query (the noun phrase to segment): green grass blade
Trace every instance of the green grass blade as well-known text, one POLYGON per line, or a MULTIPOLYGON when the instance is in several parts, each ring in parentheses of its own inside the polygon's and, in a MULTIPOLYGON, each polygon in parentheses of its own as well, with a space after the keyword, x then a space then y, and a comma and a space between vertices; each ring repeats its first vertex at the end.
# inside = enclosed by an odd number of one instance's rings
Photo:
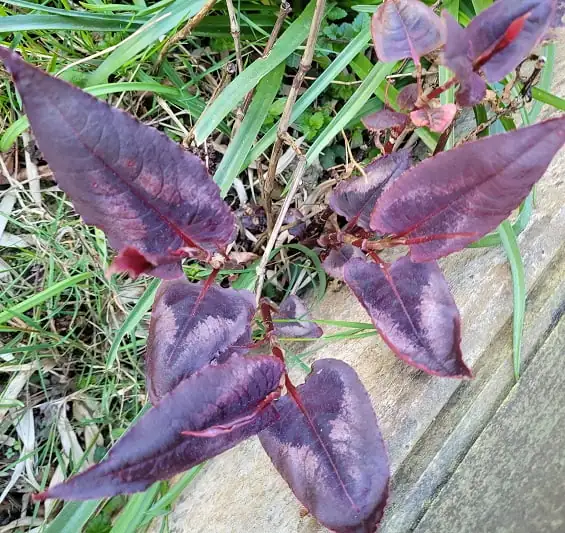
POLYGON ((201 463, 183 474, 181 478, 170 487, 165 494, 160 497, 147 512, 147 518, 151 519, 167 510, 178 498, 186 488, 194 479, 199 472, 201 471, 205 464, 206 463, 201 463))
POLYGON ((159 40, 163 35, 168 33, 185 20, 195 15, 204 4, 204 0, 176 0, 173 4, 159 12, 150 20, 137 30, 137 35, 131 37, 112 52, 87 79, 88 85, 97 85, 107 82, 108 77, 140 53, 144 51, 159 40))
MULTIPOLYGON (((297 101, 293 109, 291 116, 291 123, 297 120, 322 93, 341 72, 347 67, 354 57, 363 52, 366 48, 370 39, 370 32, 368 27, 356 36, 314 82, 297 101)), ((263 136, 250 153, 245 162, 242 169, 247 167, 250 163, 257 159, 263 152, 273 144, 276 139, 278 123, 263 136)))
POLYGON ((76 19, 68 16, 49 14, 25 14, 0 17, 0 33, 12 33, 22 31, 55 30, 96 31, 123 31, 132 25, 130 23, 112 19, 90 18, 82 18, 76 19))
POLYGON ((486 9, 492 4, 493 0, 472 0, 472 3, 476 14, 478 14, 482 11, 486 9))
POLYGON ((534 87, 532 90, 532 95, 534 99, 538 101, 552 106, 557 109, 561 111, 565 111, 565 99, 561 98, 542 89, 538 87, 534 87))
POLYGON ((139 323, 150 308, 152 306, 155 294, 161 281, 155 278, 149 285, 137 302, 116 334, 109 351, 106 363, 106 370, 110 369, 113 365, 118 354, 121 342, 126 335, 130 334, 139 323))
POLYGON ((281 248, 287 248, 294 249, 301 252, 309 258, 312 262, 318 276, 319 285, 318 288, 318 300, 320 301, 323 297, 326 291, 327 285, 327 277, 326 273, 318 256, 314 251, 308 248, 301 244, 296 243, 292 243, 281 246, 281 248))
POLYGON ((194 132, 197 144, 201 144, 214 130, 223 119, 238 105, 248 92, 254 88, 258 82, 294 52, 307 37, 313 16, 316 0, 311 0, 300 16, 292 23, 278 40, 266 58, 256 60, 231 82, 214 101, 202 115, 195 127, 194 132))
POLYGON ((89 272, 83 272, 85 273, 78 274, 55 284, 22 302, 19 303, 1 312, 0 313, 0 324, 3 324, 12 318, 21 314, 39 305, 62 292, 68 288, 77 285, 83 281, 92 277, 94 275, 89 272))
POLYGON ((227 193, 242 167, 243 162, 249 153, 259 131, 280 88, 285 65, 283 62, 260 81, 250 106, 240 127, 230 143, 215 174, 214 179, 220 188, 223 198, 227 193))
MULTIPOLYGON (((98 20, 102 22, 107 21, 117 21, 129 24, 136 18, 135 14, 129 15, 97 14, 84 11, 62 9, 52 7, 38 3, 29 2, 24 0, 4 0, 2 4, 10 5, 35 11, 53 14, 66 17, 70 19, 98 20)), ((142 18, 141 20, 136 20, 139 25, 147 20, 142 18)))
POLYGON ((520 375, 521 361, 521 349, 524 325, 524 320, 526 304, 526 295, 525 274, 523 261, 515 234, 509 222, 505 221, 500 226, 498 230, 504 248, 507 254, 511 269, 512 277, 514 310, 513 317, 513 366, 515 379, 518 380, 520 375))
POLYGON ((90 500, 82 502, 69 502, 65 504, 63 508, 44 530, 44 533, 75 533, 80 532, 96 511, 97 508, 103 500, 90 500))
POLYGON ((396 63, 376 63, 369 74, 351 97, 313 143, 306 155, 307 163, 311 164, 332 141, 362 107, 377 88, 395 68, 396 63))
POLYGON ((120 513, 109 533, 131 533, 137 531, 139 526, 144 520, 148 511, 152 505, 161 487, 161 482, 157 482, 143 492, 132 495, 120 513))

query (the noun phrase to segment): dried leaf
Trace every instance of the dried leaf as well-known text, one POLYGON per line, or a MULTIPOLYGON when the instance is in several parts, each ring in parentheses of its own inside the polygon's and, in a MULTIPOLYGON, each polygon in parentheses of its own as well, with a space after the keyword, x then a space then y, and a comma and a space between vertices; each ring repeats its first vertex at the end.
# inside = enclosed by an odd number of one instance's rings
POLYGON ((494 229, 507 218, 529 193, 533 185, 542 177, 553 158, 565 141, 565 116, 525 128, 475 141, 428 159, 406 172, 389 187, 378 199, 371 217, 371 229, 382 233, 402 236, 410 246, 413 261, 430 261, 460 250, 494 229))
POLYGON ((180 259, 203 250, 208 253, 224 248, 234 237, 235 223, 229 208, 221 199, 217 185, 209 178, 202 162, 153 128, 141 124, 131 116, 82 91, 27 64, 16 53, 0 46, 0 57, 12 75, 40 148, 54 173, 58 184, 71 198, 76 209, 87 223, 99 227, 107 234, 110 244, 120 252, 110 271, 129 271, 134 277, 144 272, 167 279, 181 277, 180 259))
POLYGON ((352 224, 368 230, 370 229, 370 216, 373 208, 378 198, 386 188, 404 172, 410 168, 410 154, 408 150, 402 150, 397 152, 377 158, 365 168, 365 176, 360 176, 348 181, 342 181, 334 190, 329 199, 329 204, 332 210, 343 216, 352 224))
POLYGON ((388 493, 389 470, 385 447, 369 397, 354 370, 342 361, 326 359, 314 362, 312 373, 298 389, 302 409, 287 395, 277 401, 276 407, 280 414, 280 420, 258 435, 262 444, 275 466, 303 505, 326 527, 339 533, 373 533, 382 516, 388 493))
POLYGON ((410 364, 430 374, 448 377, 469 377, 471 373, 463 361, 460 345, 460 321, 459 312, 443 275, 436 262, 422 263, 414 263, 406 256, 389 265, 379 265, 359 259, 353 259, 345 266, 345 281, 369 314, 375 326, 385 341, 398 357, 410 364))
POLYGON ((282 362, 272 357, 247 358, 234 356, 225 364, 206 367, 182 382, 158 404, 143 415, 109 452, 107 459, 70 479, 35 496, 36 500, 42 501, 48 498, 57 498, 65 500, 86 500, 142 491, 156 481, 166 479, 222 452, 264 429, 276 420, 277 414, 270 402, 278 390, 283 371, 282 362))
POLYGON ((391 62, 406 58, 412 58, 416 64, 422 56, 441 46, 444 42, 444 29, 441 19, 427 6, 419 0, 386 0, 375 13, 372 20, 372 34, 374 44, 379 60, 386 62, 391 62))
POLYGON ((310 321, 311 317, 303 301, 295 295, 289 295, 281 304, 278 312, 273 315, 273 319, 298 319, 297 321, 287 322, 279 322, 274 324, 274 329, 275 335, 279 337, 298 338, 320 338, 323 334, 323 330, 316 324, 310 321))
POLYGON ((255 299, 253 294, 248 291, 222 288, 216 284, 208 287, 202 299, 195 308, 198 299, 204 288, 204 283, 189 283, 186 279, 162 283, 157 293, 153 307, 147 344, 146 361, 147 388, 152 404, 158 403, 162 397, 174 389, 181 381, 207 365, 225 362, 234 353, 245 353, 251 341, 251 321, 255 312, 255 299))
POLYGON ((442 133, 447 129, 454 119, 457 112, 457 105, 450 103, 436 107, 426 107, 421 109, 415 110, 410 113, 410 117, 414 125, 418 127, 429 127, 430 130, 435 132, 442 133))

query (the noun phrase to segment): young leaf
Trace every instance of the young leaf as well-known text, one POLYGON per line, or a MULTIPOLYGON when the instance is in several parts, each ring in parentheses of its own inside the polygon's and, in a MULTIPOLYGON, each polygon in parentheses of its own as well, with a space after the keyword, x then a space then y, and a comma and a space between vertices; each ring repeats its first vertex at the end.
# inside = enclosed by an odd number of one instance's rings
POLYGON ((182 382, 157 405, 144 414, 118 442, 109 453, 105 460, 80 474, 35 496, 36 500, 42 501, 48 498, 57 498, 65 500, 83 500, 139 492, 156 481, 166 479, 222 452, 264 429, 279 417, 271 404, 279 389, 284 367, 279 360, 269 356, 246 358, 235 355, 225 364, 205 367, 182 382))
POLYGON ((422 263, 413 263, 407 255, 390 265, 380 265, 354 258, 345 265, 345 281, 368 313, 380 334, 396 355, 411 365, 430 374, 446 377, 468 377, 472 374, 463 361, 460 345, 461 334, 459 313, 446 281, 436 262, 422 263))
POLYGON ((529 55, 546 33, 554 17, 556 6, 556 0, 498 0, 472 20, 465 32, 465 36, 469 44, 469 52, 474 61, 475 66, 480 66, 488 82, 495 82, 500 80, 515 69, 521 61, 529 55))
POLYGON ((347 262, 354 257, 364 259, 365 255, 358 247, 346 244, 341 247, 342 248, 331 250, 331 251, 323 262, 323 266, 327 273, 334 278, 343 281, 344 279, 344 267, 347 262))
POLYGON ((372 20, 372 36, 378 59, 384 62, 390 62, 406 58, 412 58, 415 63, 419 63, 419 58, 442 45, 444 41, 444 29, 441 19, 427 6, 419 0, 386 0, 375 13, 372 20))
POLYGON ((54 78, 24 62, 17 54, 0 46, 0 57, 12 75, 40 148, 54 173, 59 186, 70 196, 76 209, 87 223, 97 226, 107 234, 110 244, 121 252, 110 271, 129 271, 134 277, 143 272, 169 279, 181 276, 180 259, 198 249, 210 252, 223 249, 233 239, 235 228, 234 219, 228 206, 221 200, 217 185, 209 178, 202 162, 153 128, 141 124, 131 116, 100 101, 59 79, 54 78))
POLYGON ((345 217, 350 223, 365 229, 370 230, 370 216, 377 199, 388 186, 410 167, 410 154, 408 150, 402 150, 397 152, 377 158, 365 168, 366 176, 360 176, 348 181, 342 181, 334 190, 329 199, 329 204, 332 210, 345 217))
POLYGON ((459 250, 496 228, 526 197, 535 183, 542 177, 554 156, 565 142, 565 116, 528 127, 465 144, 457 148, 428 159, 406 172, 389 187, 378 199, 371 217, 371 228, 376 231, 403 237, 410 246, 412 259, 416 261, 430 261, 459 250))
POLYGON ((255 312, 255 303, 253 294, 247 291, 222 288, 217 285, 211 285, 206 291, 202 300, 198 302, 199 297, 203 290, 205 283, 191 283, 186 280, 177 280, 161 284, 154 303, 147 343, 146 363, 147 388, 152 404, 158 403, 162 397, 174 389, 180 382, 207 365, 225 362, 234 353, 245 354, 251 341, 251 329, 250 324, 255 312))
POLYGON ((442 62, 455 73, 459 86, 456 97, 458 104, 465 107, 470 107, 477 104, 483 100, 486 94, 486 84, 482 78, 474 71, 473 61, 469 54, 469 43, 467 39, 465 31, 450 13, 445 10, 442 14, 445 24, 447 33, 446 42, 442 55, 442 62))
POLYGON ((404 128, 409 121, 408 115, 387 109, 383 109, 363 118, 362 122, 367 129, 371 131, 380 131, 392 128, 404 128))
POLYGON ((400 109, 410 110, 414 108, 419 96, 418 83, 413 83, 406 86, 400 90, 397 96, 397 104, 400 109))
POLYGON ((280 304, 279 312, 274 314, 273 318, 278 319, 300 319, 292 322, 280 322, 274 324, 274 329, 275 335, 279 337, 300 338, 320 338, 323 334, 323 330, 316 324, 312 322, 308 322, 311 318, 309 313, 303 301, 298 297, 294 295, 290 295, 280 304))
POLYGON ((262 444, 275 466, 303 505, 325 526, 338 533, 372 533, 381 519, 388 494, 389 470, 385 447, 369 397, 354 370, 345 363, 334 359, 317 360, 305 383, 297 388, 301 407, 288 395, 277 401, 276 407, 280 414, 280 420, 258 435, 262 444))
POLYGON ((435 132, 442 133, 447 129, 454 119, 457 112, 457 105, 450 103, 435 107, 427 107, 415 110, 410 113, 410 117, 414 125, 418 127, 429 127, 430 130, 435 132))

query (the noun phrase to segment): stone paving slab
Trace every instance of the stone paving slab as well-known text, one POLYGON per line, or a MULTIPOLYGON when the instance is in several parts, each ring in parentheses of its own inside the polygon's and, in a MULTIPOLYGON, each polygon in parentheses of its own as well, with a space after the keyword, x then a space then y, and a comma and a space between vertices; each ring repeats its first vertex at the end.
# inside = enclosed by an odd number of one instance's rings
POLYGON ((438 495, 414 533, 565 533, 565 318, 562 318, 521 379, 484 430, 448 483, 438 495))

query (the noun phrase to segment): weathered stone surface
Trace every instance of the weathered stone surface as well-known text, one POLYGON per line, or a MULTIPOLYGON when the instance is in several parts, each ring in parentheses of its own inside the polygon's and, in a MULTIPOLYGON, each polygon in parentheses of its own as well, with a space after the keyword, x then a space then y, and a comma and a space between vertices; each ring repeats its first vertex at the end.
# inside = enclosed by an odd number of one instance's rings
MULTIPOLYGON (((465 250, 441 262, 461 311, 463 322, 463 353, 477 378, 469 382, 429 377, 399 361, 377 337, 331 343, 321 347, 311 358, 336 357, 343 359, 355 368, 369 391, 388 447, 394 474, 391 502, 382 530, 388 533, 402 533, 414 527, 435 492, 450 476, 510 389, 512 381, 511 344, 512 290, 509 269, 503 249, 465 250)), ((210 462, 183 494, 169 518, 169 529, 174 533, 312 533, 325 531, 311 516, 301 517, 300 505, 272 466, 256 440, 251 440, 210 462)), ((527 326, 524 339, 524 358, 532 357, 562 313, 565 300, 564 254, 565 216, 565 151, 561 151, 538 186, 536 210, 529 226, 519 240, 526 267, 528 293, 527 326)), ((368 322, 368 317, 352 295, 343 289, 328 294, 315 314, 319 318, 338 320, 368 322)), ((565 75, 565 53, 562 49, 556 73, 565 75)), ((563 76, 556 86, 558 94, 565 95, 563 76)), ((294 377, 301 374, 295 368, 294 377)))
POLYGON ((480 436, 416 529, 415 533, 503 533, 511 531, 515 533, 562 533, 565 529, 565 416, 565 319, 563 317, 522 378, 480 436))

